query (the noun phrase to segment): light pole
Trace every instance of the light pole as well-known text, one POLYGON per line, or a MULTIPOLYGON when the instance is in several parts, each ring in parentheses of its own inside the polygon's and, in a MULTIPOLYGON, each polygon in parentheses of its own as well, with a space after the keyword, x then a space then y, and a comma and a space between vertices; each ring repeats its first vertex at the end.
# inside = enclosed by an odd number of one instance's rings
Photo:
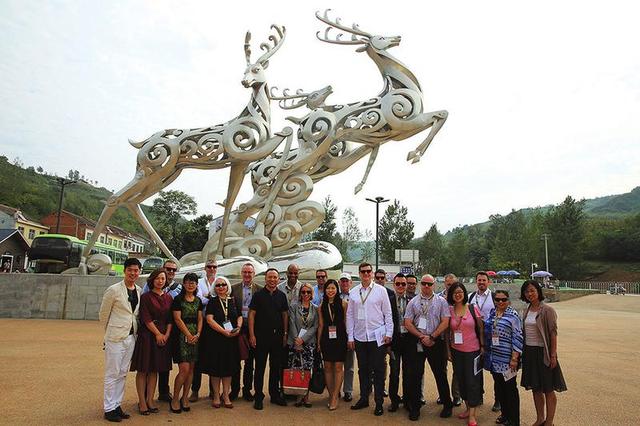
POLYGON ((366 198, 366 200, 372 202, 376 204, 376 233, 375 240, 376 244, 375 255, 375 269, 378 270, 379 250, 379 204, 387 202, 391 200, 385 199, 379 196, 374 199, 366 198))
POLYGON ((73 184, 77 182, 76 180, 68 180, 64 178, 58 177, 56 180, 60 186, 60 194, 58 207, 57 218, 56 230, 56 234, 59 233, 60 219, 62 208, 64 193, 65 186, 68 185, 73 184))
POLYGON ((544 239, 545 247, 545 252, 546 270, 547 272, 551 272, 549 270, 548 251, 548 244, 547 240, 550 235, 551 234, 545 233, 543 234, 542 235, 542 239, 544 239))

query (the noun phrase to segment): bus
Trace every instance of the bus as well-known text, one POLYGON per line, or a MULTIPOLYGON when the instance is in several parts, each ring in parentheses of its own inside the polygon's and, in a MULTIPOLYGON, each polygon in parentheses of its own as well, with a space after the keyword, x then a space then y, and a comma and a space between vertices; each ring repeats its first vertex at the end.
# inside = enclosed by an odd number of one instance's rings
POLYGON ((142 274, 149 274, 158 268, 162 267, 164 265, 165 259, 160 257, 154 256, 143 258, 139 258, 142 264, 142 274))
MULTIPOLYGON (((69 235, 55 234, 43 234, 35 237, 31 246, 28 252, 29 261, 35 263, 34 272, 39 273, 47 273, 58 274, 69 268, 78 267, 81 259, 82 253, 88 242, 69 235)), ((123 275, 123 265, 128 256, 128 252, 115 247, 100 243, 96 243, 91 252, 91 254, 101 253, 109 256, 112 261, 112 272, 116 275, 123 275)))

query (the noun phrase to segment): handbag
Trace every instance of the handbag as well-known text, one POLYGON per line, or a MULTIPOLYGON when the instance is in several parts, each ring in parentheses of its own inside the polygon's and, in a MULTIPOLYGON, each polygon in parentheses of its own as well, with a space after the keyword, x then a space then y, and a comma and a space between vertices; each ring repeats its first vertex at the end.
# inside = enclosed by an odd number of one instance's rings
POLYGON ((246 361, 249 357, 249 343, 248 338, 246 334, 240 333, 238 337, 239 355, 240 360, 246 361))
MULTIPOLYGON (((294 395, 305 395, 308 391, 311 378, 311 371, 299 368, 288 368, 283 370, 283 390, 285 394, 294 395)), ((301 364, 302 366, 302 359, 301 364)))
POLYGON ((326 387, 326 383, 322 359, 320 353, 316 353, 314 360, 314 365, 312 377, 309 386, 309 390, 314 393, 319 394, 323 394, 326 387))

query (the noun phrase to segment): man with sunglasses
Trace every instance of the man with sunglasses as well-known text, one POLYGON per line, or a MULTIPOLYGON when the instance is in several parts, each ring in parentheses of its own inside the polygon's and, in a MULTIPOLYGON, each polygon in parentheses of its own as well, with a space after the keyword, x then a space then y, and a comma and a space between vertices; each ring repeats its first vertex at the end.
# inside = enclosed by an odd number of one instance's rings
POLYGON ((316 272, 316 281, 317 285, 314 288, 314 293, 312 303, 319 307, 323 299, 324 293, 324 286, 326 282, 328 276, 327 271, 319 268, 316 272))
POLYGON ((369 406, 370 380, 372 373, 374 378, 374 390, 375 406, 374 415, 379 416, 383 414, 383 407, 385 371, 384 359, 386 352, 385 344, 391 343, 394 327, 390 300, 385 288, 372 282, 373 267, 366 262, 359 265, 359 273, 362 284, 353 288, 350 292, 346 318, 346 325, 348 337, 348 349, 355 350, 359 368, 358 373, 360 385, 360 400, 350 408, 356 410, 361 409, 369 406))
POLYGON ((444 406, 440 414, 443 419, 451 416, 453 406, 450 394, 449 384, 446 375, 447 352, 444 338, 444 334, 449 325, 450 311, 446 300, 434 293, 435 278, 431 275, 427 274, 421 277, 421 290, 419 295, 411 299, 405 311, 404 324, 409 333, 414 337, 408 364, 415 373, 411 375, 410 393, 410 421, 419 419, 421 406, 420 399, 420 379, 424 373, 425 360, 428 361, 437 385, 439 396, 444 406))
MULTIPOLYGON (((201 299, 204 309, 208 303, 209 297, 215 296, 215 291, 214 287, 217 275, 217 270, 218 266, 215 259, 210 259, 206 261, 204 270, 206 275, 198 280, 197 296, 201 299)), ((189 402, 196 402, 199 397, 199 392, 201 385, 202 374, 198 363, 196 361, 191 389, 191 394, 189 398, 189 402)), ((210 386, 209 398, 213 398, 211 384, 210 386)))
POLYGON ((416 296, 417 292, 417 278, 415 275, 411 274, 407 274, 406 276, 407 284, 406 295, 409 300, 415 296, 416 296))

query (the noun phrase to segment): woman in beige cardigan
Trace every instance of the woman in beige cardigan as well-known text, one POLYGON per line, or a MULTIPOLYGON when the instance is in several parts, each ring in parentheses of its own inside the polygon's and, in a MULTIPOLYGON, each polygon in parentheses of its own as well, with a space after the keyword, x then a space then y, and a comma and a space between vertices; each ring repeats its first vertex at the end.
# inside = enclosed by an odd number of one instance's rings
POLYGON ((535 425, 553 425, 557 402, 555 391, 561 392, 567 389, 558 361, 557 348, 557 316, 555 310, 550 306, 543 303, 544 297, 541 284, 534 280, 528 280, 521 286, 521 299, 529 304, 523 316, 523 332, 525 344, 522 359, 522 374, 521 385, 532 392, 537 415, 535 425))

